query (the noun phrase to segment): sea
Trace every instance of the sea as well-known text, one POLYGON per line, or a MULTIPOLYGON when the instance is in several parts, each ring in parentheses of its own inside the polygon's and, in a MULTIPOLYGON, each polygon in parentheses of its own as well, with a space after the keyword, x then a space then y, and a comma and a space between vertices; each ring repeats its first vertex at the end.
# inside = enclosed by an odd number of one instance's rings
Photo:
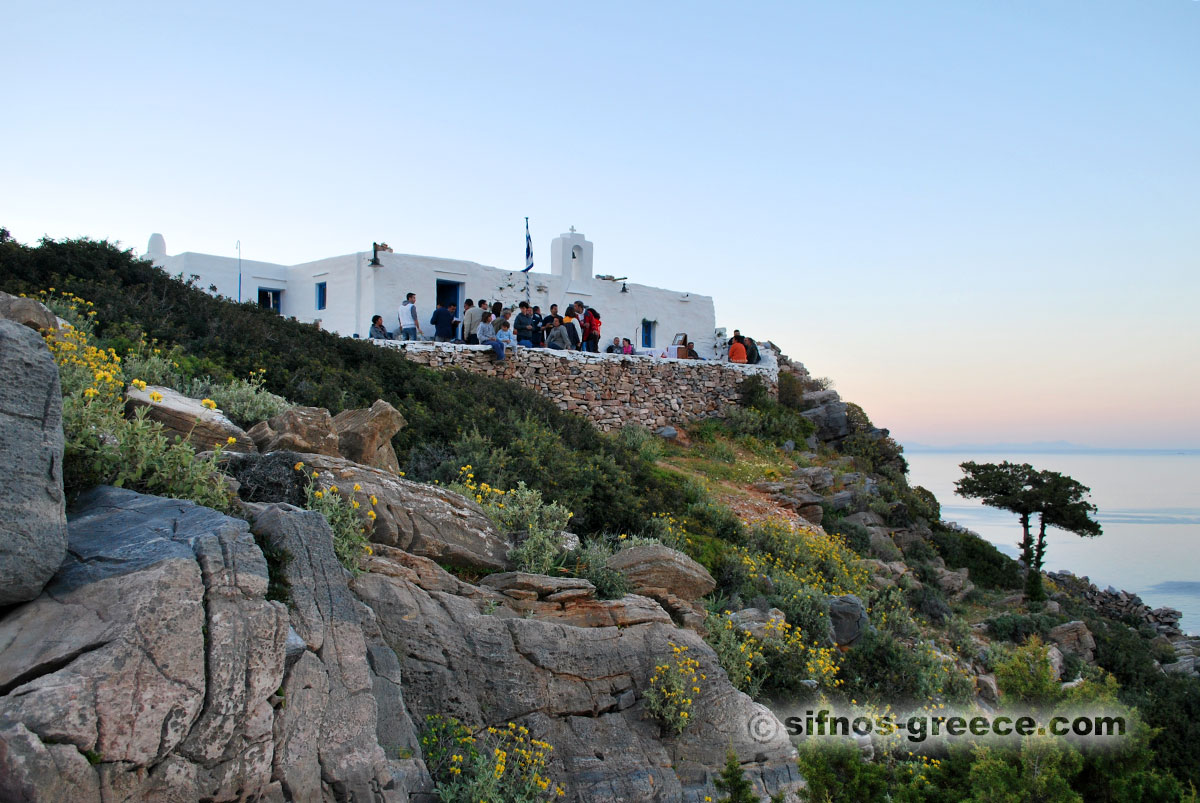
POLYGON ((1170 607, 1182 611, 1181 628, 1188 633, 1200 633, 1200 453, 1132 452, 1011 453, 945 452, 921 450, 904 451, 909 464, 909 483, 932 490, 941 504, 942 518, 972 530, 1015 558, 1022 530, 1015 515, 954 495, 954 483, 964 475, 959 466, 963 461, 1029 463, 1038 469, 1062 472, 1091 488, 1090 501, 1099 508, 1096 517, 1104 531, 1100 537, 1086 538, 1050 529, 1044 567, 1049 571, 1067 570, 1088 578, 1103 590, 1108 586, 1138 594, 1151 608, 1170 607))

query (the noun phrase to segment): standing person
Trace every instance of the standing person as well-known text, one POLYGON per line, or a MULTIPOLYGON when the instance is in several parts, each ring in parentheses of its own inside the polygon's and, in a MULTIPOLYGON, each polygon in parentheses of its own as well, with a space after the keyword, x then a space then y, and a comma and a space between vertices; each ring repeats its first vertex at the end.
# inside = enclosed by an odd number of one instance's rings
POLYGON ((482 321, 483 316, 487 308, 487 303, 485 299, 479 299, 477 306, 471 308, 464 312, 463 329, 464 341, 469 344, 478 344, 478 338, 476 332, 478 326, 482 321))
POLYGON ((588 308, 584 318, 585 338, 585 350, 594 353, 599 353, 599 342, 601 335, 601 318, 599 312, 593 308, 588 308))
POLYGON ((534 305, 531 312, 531 316, 533 320, 533 338, 532 343, 535 348, 541 348, 544 343, 543 318, 541 313, 540 306, 534 305))
POLYGON ((745 364, 747 360, 746 350, 742 336, 736 333, 729 348, 728 357, 729 362, 734 363, 745 364))
POLYGON ((559 317, 558 308, 558 304, 552 304, 549 309, 549 313, 544 317, 542 326, 544 338, 548 339, 550 333, 556 325, 555 319, 559 317))
POLYGON ((530 305, 523 300, 519 305, 519 311, 513 322, 513 327, 515 334, 516 341, 519 345, 527 347, 533 347, 533 341, 534 321, 531 311, 530 305))
POLYGON ((419 319, 416 308, 416 294, 411 292, 406 295, 406 299, 399 308, 398 315, 402 335, 401 339, 405 341, 416 341, 420 339, 423 333, 419 324, 419 319))
POLYGON ((571 343, 571 350, 580 350, 582 342, 582 331, 579 324, 573 316, 574 307, 571 307, 563 318, 563 323, 571 343))
POLYGON ((450 342, 454 340, 456 316, 456 305, 452 304, 448 305, 439 304, 432 315, 430 322, 434 327, 436 342, 450 342))
POLYGON ((491 311, 494 319, 499 318, 504 308, 502 302, 497 300, 492 303, 491 311))
POLYGON ((465 319, 470 310, 474 309, 474 302, 469 298, 465 300, 463 307, 462 314, 463 321, 460 321, 459 334, 458 336, 460 341, 466 342, 468 331, 465 325, 466 323, 465 319))

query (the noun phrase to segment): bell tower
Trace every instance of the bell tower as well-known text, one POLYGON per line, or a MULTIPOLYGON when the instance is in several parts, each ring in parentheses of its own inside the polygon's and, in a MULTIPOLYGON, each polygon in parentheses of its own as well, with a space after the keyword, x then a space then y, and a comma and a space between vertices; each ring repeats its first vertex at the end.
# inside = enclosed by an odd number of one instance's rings
POLYGON ((551 274, 564 276, 570 281, 587 281, 593 277, 593 244, 571 226, 569 232, 560 235, 553 240, 551 246, 551 274))

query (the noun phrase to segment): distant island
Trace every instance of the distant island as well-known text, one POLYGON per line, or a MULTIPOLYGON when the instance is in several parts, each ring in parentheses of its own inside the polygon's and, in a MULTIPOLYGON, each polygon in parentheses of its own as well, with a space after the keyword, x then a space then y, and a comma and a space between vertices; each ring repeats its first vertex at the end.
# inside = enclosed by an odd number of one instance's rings
POLYGON ((905 451, 909 453, 1000 453, 1055 454, 1071 453, 1084 454, 1133 454, 1156 455, 1200 455, 1200 447, 1162 448, 1117 447, 1080 445, 1065 441, 1036 441, 1024 443, 1007 443, 1003 442, 983 443, 963 443, 948 445, 933 445, 909 442, 904 444, 905 451))

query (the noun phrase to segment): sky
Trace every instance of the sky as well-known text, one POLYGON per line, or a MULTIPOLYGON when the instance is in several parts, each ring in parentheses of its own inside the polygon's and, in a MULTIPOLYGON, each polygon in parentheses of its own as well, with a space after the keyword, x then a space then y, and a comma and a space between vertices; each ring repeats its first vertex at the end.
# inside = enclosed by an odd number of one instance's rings
POLYGON ((714 297, 718 324, 779 345, 902 441, 932 444, 1058 440, 1105 447, 1200 448, 1200 64, 1200 2, 1194 0, 889 1, 501 3, 73 3, 7 2, 0 72, 6 79, 0 122, 0 222, 21 242, 88 236, 144 251, 151 232, 164 234, 168 252, 199 251, 266 261, 289 264, 364 250, 382 240, 398 251, 522 268, 527 215, 539 271, 548 271, 549 241, 573 225, 595 243, 595 271, 714 297))

